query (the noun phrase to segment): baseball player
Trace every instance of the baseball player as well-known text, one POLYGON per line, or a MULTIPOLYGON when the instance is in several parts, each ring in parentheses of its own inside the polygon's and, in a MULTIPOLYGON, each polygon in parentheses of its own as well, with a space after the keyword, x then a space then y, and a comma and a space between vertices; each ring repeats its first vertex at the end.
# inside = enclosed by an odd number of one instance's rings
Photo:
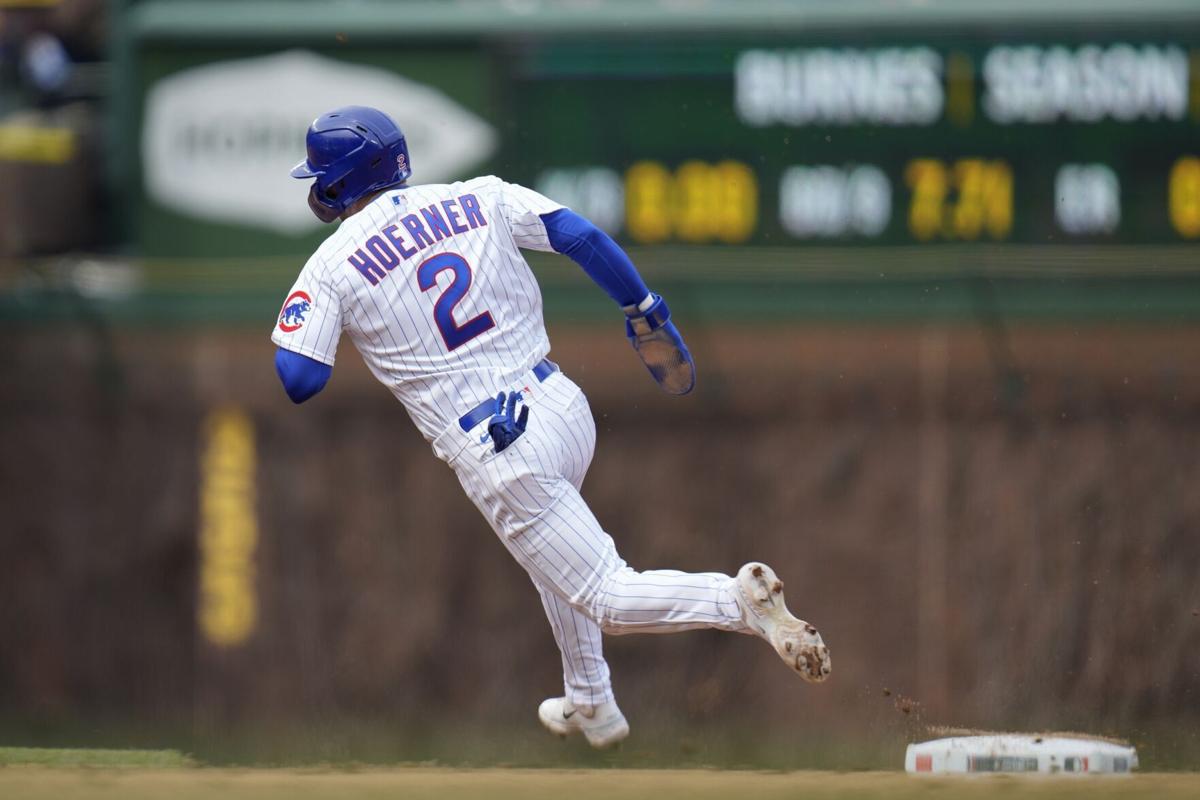
POLYGON ((538 590, 562 657, 565 694, 543 701, 537 713, 547 729, 562 736, 580 731, 594 747, 606 747, 628 736, 629 727, 615 700, 600 634, 663 633, 712 628, 761 636, 806 681, 821 682, 831 673, 830 654, 816 629, 787 611, 780 581, 766 564, 749 562, 735 575, 667 570, 635 571, 620 558, 613 541, 579 494, 595 445, 595 424, 583 392, 550 361, 539 288, 520 248, 559 252, 574 260, 624 311, 626 333, 654 379, 671 394, 687 394, 695 384, 694 364, 663 298, 649 291, 624 251, 589 221, 534 191, 490 176, 449 184, 407 185, 412 172, 404 136, 391 117, 371 107, 350 106, 318 116, 306 135, 307 158, 291 170, 294 177, 313 180, 307 202, 318 219, 342 222, 308 260, 283 305, 273 335, 277 372, 290 398, 300 404, 321 390, 330 376, 339 339, 346 333, 374 375, 395 394, 437 455, 453 469, 467 493, 538 590))

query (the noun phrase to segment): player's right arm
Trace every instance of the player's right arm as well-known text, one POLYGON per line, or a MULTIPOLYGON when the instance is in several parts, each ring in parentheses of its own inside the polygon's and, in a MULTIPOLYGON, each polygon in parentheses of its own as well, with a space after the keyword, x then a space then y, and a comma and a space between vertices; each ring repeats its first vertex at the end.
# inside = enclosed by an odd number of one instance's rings
POLYGON ((271 339, 276 345, 275 368, 287 394, 296 403, 304 402, 322 389, 330 377, 335 360, 337 344, 342 330, 342 308, 339 294, 318 262, 310 261, 301 272, 285 301, 271 339))
POLYGON ((659 385, 670 394, 687 394, 695 385, 694 363, 681 335, 670 318, 670 312, 662 297, 650 292, 628 255, 612 238, 588 220, 566 208, 541 215, 552 249, 571 258, 607 293, 621 306, 626 315, 626 332, 635 350, 659 385))
POLYGON ((625 310, 633 306, 644 312, 653 301, 652 295, 630 258, 617 243, 602 230, 585 218, 567 208, 540 215, 547 232, 547 238, 554 251, 567 256, 577 263, 593 281, 625 310))
POLYGON ((561 253, 576 261, 592 280, 621 306, 626 315, 626 332, 635 350, 653 377, 663 389, 672 394, 687 394, 695 385, 694 363, 662 297, 650 292, 630 258, 614 240, 587 219, 532 190, 492 178, 499 186, 499 199, 515 241, 520 247, 561 253))

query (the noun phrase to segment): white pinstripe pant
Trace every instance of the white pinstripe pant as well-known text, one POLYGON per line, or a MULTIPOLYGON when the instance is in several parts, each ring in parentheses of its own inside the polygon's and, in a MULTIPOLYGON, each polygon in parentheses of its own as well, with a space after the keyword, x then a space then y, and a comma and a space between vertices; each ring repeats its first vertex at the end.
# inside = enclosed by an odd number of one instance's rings
POLYGON ((456 424, 434 442, 435 452, 453 467, 469 497, 483 513, 515 559, 527 570, 541 597, 562 656, 566 694, 574 705, 596 705, 613 699, 609 668, 603 657, 601 634, 666 633, 706 627, 747 633, 734 597, 734 579, 722 573, 688 573, 672 570, 634 571, 619 557, 613 540, 603 529, 579 493, 594 450, 596 429, 587 401, 580 388, 559 371, 540 384, 535 380, 516 383, 517 388, 530 387, 525 397, 531 411, 526 433, 502 453, 492 454, 492 444, 478 441, 483 425, 465 435, 456 424))

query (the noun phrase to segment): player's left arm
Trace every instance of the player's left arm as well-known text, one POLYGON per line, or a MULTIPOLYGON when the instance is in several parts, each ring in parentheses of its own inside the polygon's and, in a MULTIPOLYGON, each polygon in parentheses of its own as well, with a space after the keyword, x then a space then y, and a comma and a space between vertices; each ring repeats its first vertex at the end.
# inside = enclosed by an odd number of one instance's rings
POLYGON ((301 272, 284 303, 271 338, 277 347, 274 361, 277 374, 289 398, 297 404, 306 401, 323 389, 331 375, 342 329, 343 315, 340 295, 320 262, 310 261, 301 272))
POLYGON ((323 389, 332 373, 332 366, 323 363, 307 356, 279 347, 275 355, 275 366, 277 374, 289 398, 296 404, 306 401, 323 389))

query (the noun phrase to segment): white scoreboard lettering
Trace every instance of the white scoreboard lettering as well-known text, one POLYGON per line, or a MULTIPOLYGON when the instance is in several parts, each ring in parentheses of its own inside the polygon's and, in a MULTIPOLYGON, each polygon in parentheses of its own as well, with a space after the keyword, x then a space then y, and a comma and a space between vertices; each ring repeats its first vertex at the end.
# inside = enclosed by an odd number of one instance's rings
POLYGON ((871 237, 881 234, 889 223, 891 215, 891 183, 882 170, 872 165, 843 166, 790 166, 782 174, 780 186, 780 221, 786 231, 797 238, 828 238, 855 235, 871 237))
POLYGON ((1118 228, 1121 216, 1119 179, 1114 171, 1106 165, 1097 163, 1085 164, 1065 164, 1058 170, 1055 181, 1055 214, 1058 225, 1066 233, 1077 235, 1111 234, 1118 228))
POLYGON ((1127 122, 1136 120, 1181 119, 1187 114, 1189 94, 1188 58, 1183 48, 1173 45, 1133 45, 1121 43, 1104 46, 1090 44, 1079 47, 1001 46, 992 48, 983 59, 984 94, 983 107, 989 119, 1001 124, 1022 123, 1051 123, 1061 119, 1077 122, 1096 122, 1106 119, 1127 122))
POLYGON ((782 124, 798 126, 874 124, 883 125, 929 125, 940 119, 945 98, 942 55, 928 47, 865 49, 748 50, 740 54, 734 67, 736 112, 743 122, 754 127, 782 124))
POLYGON ((620 231, 625 212, 624 191, 621 178, 614 170, 602 167, 583 167, 545 170, 537 179, 534 188, 542 194, 570 208, 591 221, 610 235, 620 231))

